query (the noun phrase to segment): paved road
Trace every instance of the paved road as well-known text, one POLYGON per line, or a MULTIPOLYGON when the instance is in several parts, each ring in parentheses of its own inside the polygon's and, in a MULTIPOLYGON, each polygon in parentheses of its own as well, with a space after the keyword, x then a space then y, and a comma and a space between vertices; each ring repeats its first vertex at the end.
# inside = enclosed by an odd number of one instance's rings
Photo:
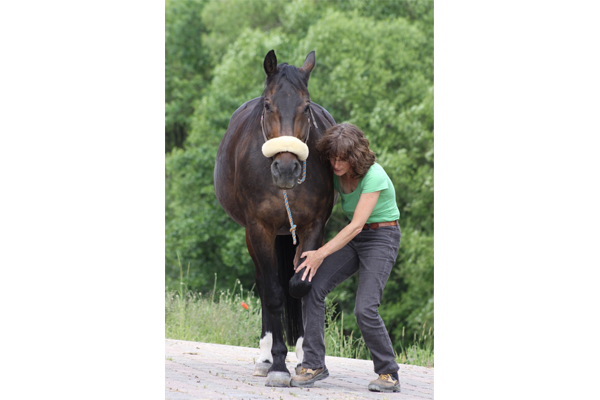
MULTIPOLYGON (((331 376, 324 380, 316 382, 314 388, 272 388, 264 386, 266 378, 252 376, 255 361, 259 354, 259 349, 166 339, 165 344, 165 399, 174 400, 213 399, 236 399, 240 400, 269 399, 286 400, 290 399, 333 400, 378 399, 433 399, 434 369, 405 365, 400 365, 399 375, 402 389, 401 393, 383 393, 369 392, 366 387, 370 381, 376 378, 371 361, 326 356, 326 363, 331 376)), ((293 375, 296 362, 295 353, 288 353, 286 360, 288 368, 293 375)))

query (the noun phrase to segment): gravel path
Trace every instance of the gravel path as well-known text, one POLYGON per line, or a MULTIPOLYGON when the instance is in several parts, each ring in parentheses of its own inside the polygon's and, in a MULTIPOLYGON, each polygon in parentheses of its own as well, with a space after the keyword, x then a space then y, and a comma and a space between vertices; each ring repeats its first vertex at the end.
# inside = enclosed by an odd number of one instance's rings
MULTIPOLYGON (((402 389, 401 393, 383 393, 369 392, 366 387, 370 381, 376 378, 371 361, 326 356, 326 363, 331 376, 324 380, 316 382, 314 388, 272 388, 264 386, 266 378, 252 376, 255 361, 259 354, 260 349, 166 339, 165 344, 165 399, 181 400, 202 399, 283 399, 345 400, 364 399, 433 399, 434 383, 434 369, 401 364, 399 374, 402 389)), ((288 369, 293 375, 296 362, 296 355, 290 352, 286 359, 288 369)))

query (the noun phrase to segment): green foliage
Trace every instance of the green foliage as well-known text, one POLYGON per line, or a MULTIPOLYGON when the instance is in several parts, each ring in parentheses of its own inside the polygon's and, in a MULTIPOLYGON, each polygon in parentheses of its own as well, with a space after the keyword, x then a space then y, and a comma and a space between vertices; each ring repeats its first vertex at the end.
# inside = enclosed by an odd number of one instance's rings
POLYGON ((201 17, 201 13, 205 3, 205 0, 166 0, 165 7, 165 144, 167 152, 176 147, 182 147, 190 127, 189 118, 193 112, 195 103, 200 97, 203 88, 209 80, 211 66, 209 61, 208 54, 202 42, 202 36, 206 31, 201 17))
MULTIPOLYGON (((275 49, 279 62, 301 65, 309 51, 316 50, 316 66, 311 75, 309 86, 312 100, 326 108, 337 121, 354 123, 365 132, 377 157, 395 185, 402 237, 398 259, 387 284, 380 310, 397 352, 406 356, 403 330, 409 338, 421 332, 423 324, 433 327, 434 298, 433 293, 433 178, 434 160, 433 137, 434 128, 433 51, 433 1, 399 1, 241 0, 202 1, 198 0, 167 0, 166 7, 166 240, 166 286, 177 288, 179 276, 178 254, 190 266, 189 283, 191 289, 204 292, 210 290, 214 273, 218 272, 223 285, 230 288, 238 277, 247 287, 254 283, 254 267, 245 247, 245 232, 222 210, 214 195, 213 171, 217 148, 234 111, 246 101, 261 95, 264 85, 263 59, 269 50, 275 49)), ((335 322, 339 334, 352 335, 352 341, 362 340, 353 313, 356 275, 334 290, 335 306, 346 317, 335 322)), ((338 202, 326 229, 326 239, 333 237, 347 222, 338 202)))
POLYGON ((352 13, 346 14, 330 10, 310 28, 307 35, 300 44, 301 52, 306 53, 312 49, 316 50, 318 68, 313 76, 311 96, 319 99, 327 105, 327 109, 337 121, 348 121, 366 129, 374 116, 372 112, 376 109, 388 109, 394 113, 420 103, 427 93, 433 74, 432 58, 420 50, 428 39, 418 29, 403 18, 378 21, 352 13))
POLYGON ((279 16, 282 8, 289 2, 278 0, 223 0, 209 2, 202 13, 202 19, 206 24, 208 31, 205 37, 205 42, 210 51, 211 56, 217 65, 224 55, 232 44, 242 35, 246 32, 255 30, 261 32, 268 32, 282 25, 279 16))
POLYGON ((166 234, 165 238, 167 287, 176 287, 179 273, 179 256, 191 265, 188 283, 192 289, 204 291, 208 289, 216 272, 222 273, 226 285, 231 286, 235 281, 235 276, 250 284, 254 279, 254 268, 245 246, 245 230, 237 224, 223 211, 214 194, 213 171, 216 148, 209 146, 200 146, 186 150, 176 149, 166 159, 166 234))
POLYGON ((429 14, 433 12, 433 0, 410 0, 406 1, 390 0, 365 1, 363 0, 343 0, 338 2, 340 10, 349 11, 357 10, 362 15, 378 19, 391 19, 401 17, 414 21, 418 21, 428 17, 429 14))

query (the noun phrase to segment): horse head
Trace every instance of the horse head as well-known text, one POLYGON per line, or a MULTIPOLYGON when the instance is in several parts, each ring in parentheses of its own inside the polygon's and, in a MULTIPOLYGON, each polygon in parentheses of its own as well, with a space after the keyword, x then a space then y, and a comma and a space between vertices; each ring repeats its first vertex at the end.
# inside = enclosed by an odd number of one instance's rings
POLYGON ((277 59, 272 49, 266 56, 264 62, 264 69, 267 76, 266 81, 266 87, 263 93, 263 109, 261 119, 263 134, 265 141, 262 149, 265 156, 272 158, 271 171, 274 185, 281 189, 290 189, 296 186, 302 173, 302 164, 308 156, 308 141, 310 129, 311 113, 310 107, 311 101, 307 87, 310 74, 315 65, 315 55, 314 51, 308 54, 301 69, 286 63, 277 65, 277 59))

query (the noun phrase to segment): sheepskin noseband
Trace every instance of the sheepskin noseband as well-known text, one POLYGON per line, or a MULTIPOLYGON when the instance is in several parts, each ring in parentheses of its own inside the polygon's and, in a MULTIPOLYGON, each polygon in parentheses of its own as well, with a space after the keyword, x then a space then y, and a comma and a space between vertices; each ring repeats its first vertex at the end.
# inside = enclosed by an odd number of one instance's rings
POLYGON ((263 144, 262 151, 265 157, 269 158, 280 152, 290 152, 294 154, 302 161, 306 160, 309 154, 308 146, 300 140, 292 136, 282 136, 270 139, 263 144))

